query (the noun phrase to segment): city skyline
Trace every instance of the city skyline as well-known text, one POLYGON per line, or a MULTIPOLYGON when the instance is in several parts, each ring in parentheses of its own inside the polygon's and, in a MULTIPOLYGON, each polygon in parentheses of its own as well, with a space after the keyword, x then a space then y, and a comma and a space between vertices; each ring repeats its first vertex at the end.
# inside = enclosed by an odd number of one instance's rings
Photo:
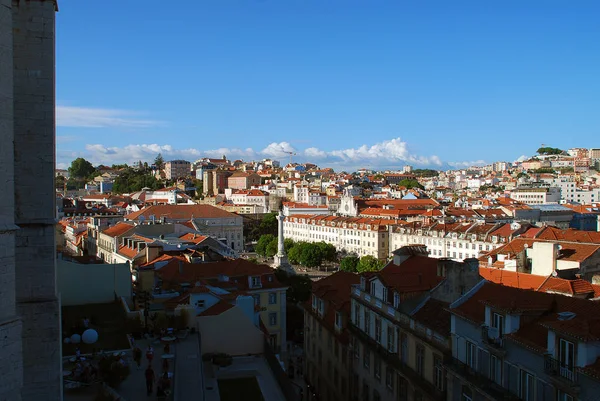
POLYGON ((574 7, 556 2, 511 2, 495 5, 464 1, 450 5, 438 2, 427 5, 382 3, 370 6, 359 2, 295 2, 251 1, 188 4, 185 14, 178 8, 142 8, 134 3, 109 2, 101 8, 70 0, 63 0, 57 18, 57 167, 62 168, 79 155, 98 165, 149 160, 161 151, 166 160, 180 158, 192 161, 203 156, 254 159, 269 157, 287 161, 287 151, 297 153, 293 161, 312 162, 338 170, 399 168, 406 164, 422 168, 457 168, 532 155, 542 143, 559 148, 593 147, 600 120, 595 111, 600 105, 596 96, 600 83, 593 79, 600 63, 598 48, 600 30, 594 20, 600 6, 592 2, 581 2, 574 7), (103 21, 110 21, 111 29, 107 30, 103 21))

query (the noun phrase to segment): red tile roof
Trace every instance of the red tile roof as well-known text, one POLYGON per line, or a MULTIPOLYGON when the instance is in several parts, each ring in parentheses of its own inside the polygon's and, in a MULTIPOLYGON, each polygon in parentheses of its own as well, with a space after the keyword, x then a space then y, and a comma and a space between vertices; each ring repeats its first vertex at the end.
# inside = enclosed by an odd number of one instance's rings
POLYGON ((379 272, 373 274, 373 276, 379 277, 384 285, 399 293, 402 299, 414 296, 430 290, 439 284, 444 278, 437 275, 437 268, 439 259, 422 256, 411 256, 398 266, 391 261, 379 272))
POLYGON ((124 235, 126 233, 133 228, 134 228, 134 225, 130 223, 120 222, 118 222, 118 223, 110 227, 109 227, 102 231, 102 233, 111 237, 115 237, 124 235))
POLYGON ((139 211, 123 216, 129 220, 139 220, 140 216, 144 216, 145 220, 150 220, 150 216, 154 216, 158 220, 163 216, 173 220, 190 220, 193 218, 227 218, 238 217, 238 215, 231 213, 219 208, 209 205, 197 205, 155 205, 149 206, 139 211))
POLYGON ((413 319, 418 322, 437 333, 446 336, 450 336, 451 326, 451 314, 447 309, 450 304, 434 299, 429 299, 417 312, 412 315, 413 319))
POLYGON ((234 307, 234 305, 228 303, 223 301, 218 301, 218 302, 204 311, 197 315, 202 317, 205 316, 214 316, 219 315, 225 312, 234 307))

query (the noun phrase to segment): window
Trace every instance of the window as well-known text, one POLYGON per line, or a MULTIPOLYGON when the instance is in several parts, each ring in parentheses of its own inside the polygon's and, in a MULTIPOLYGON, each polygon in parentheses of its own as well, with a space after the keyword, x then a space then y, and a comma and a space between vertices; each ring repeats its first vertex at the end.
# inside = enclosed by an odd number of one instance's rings
POLYGON ((375 295, 376 284, 374 281, 370 283, 370 293, 371 295, 375 295))
POLYGON ((269 324, 272 326, 277 325, 277 312, 271 312, 273 313, 269 313, 269 324))
POLYGON ((558 390, 557 395, 557 401, 573 401, 575 400, 573 396, 560 390, 558 390))
POLYGON ((528 371, 521 370, 520 379, 520 398, 524 401, 533 401, 535 396, 535 387, 534 380, 535 382, 534 376, 527 372, 528 371))
POLYGON ((496 355, 491 355, 490 360, 490 379, 497 383, 498 384, 502 385, 502 360, 495 356, 496 355))
POLYGON ((358 304, 355 304, 354 317, 354 323, 356 327, 360 327, 360 308, 358 304))
POLYGON ((376 339, 377 343, 381 343, 382 332, 382 328, 381 319, 377 317, 375 319, 375 341, 376 339))
POLYGON ((393 390, 393 369, 389 366, 387 366, 386 369, 386 385, 388 389, 393 390))
POLYGON ((271 304, 272 305, 277 303, 277 294, 275 293, 269 293, 269 304, 271 304))
POLYGON ((381 361, 379 357, 375 356, 374 359, 374 374, 375 378, 379 381, 381 378, 381 361))
POLYGON ((366 381, 363 381, 363 397, 362 399, 366 401, 369 401, 369 387, 366 381))
POLYGON ((390 352, 394 352, 395 337, 394 334, 394 327, 390 325, 388 325, 387 330, 387 350, 390 352))
POLYGON ((399 375, 398 376, 398 400, 401 401, 407 401, 408 399, 408 384, 407 380, 403 377, 399 375))
POLYGON ((473 398, 471 389, 467 386, 462 386, 462 390, 461 401, 473 401, 473 398))
POLYGON ((365 327, 364 330, 365 332, 370 335, 370 316, 369 311, 365 309, 364 314, 364 321, 365 319, 364 326, 365 327))
POLYGON ((253 288, 260 287, 261 287, 261 281, 259 276, 254 276, 250 279, 252 280, 251 283, 253 288))
POLYGON ((400 358, 402 362, 406 363, 408 359, 408 338, 406 334, 402 332, 400 335, 400 358))
POLYGON ((340 312, 336 312, 335 315, 335 326, 337 329, 341 329, 342 325, 342 316, 340 312))
POLYGON ((504 316, 500 314, 496 313, 493 313, 491 323, 493 328, 496 328, 498 332, 498 337, 501 337, 504 333, 504 316))
POLYGON ((425 357, 425 349, 422 345, 418 344, 416 347, 415 361, 416 369, 417 373, 422 376, 423 374, 424 363, 425 357))
POLYGON ((200 308, 204 308, 205 306, 205 300, 197 300, 196 303, 196 307, 200 308))
POLYGON ((253 295, 255 306, 259 306, 260 308, 261 304, 260 294, 255 294, 253 295))
POLYGON ((363 364, 364 368, 370 370, 370 352, 365 346, 363 349, 363 364))
POLYGON ((444 377, 444 373, 442 363, 442 358, 438 356, 434 356, 434 383, 437 389, 443 391, 445 382, 444 377))
POLYGON ((466 344, 466 358, 465 362, 468 366, 472 368, 476 368, 476 352, 477 348, 476 348, 475 344, 472 343, 467 341, 466 344))
POLYGON ((563 339, 559 339, 559 351, 560 371, 560 375, 572 381, 574 380, 574 345, 573 343, 563 339))

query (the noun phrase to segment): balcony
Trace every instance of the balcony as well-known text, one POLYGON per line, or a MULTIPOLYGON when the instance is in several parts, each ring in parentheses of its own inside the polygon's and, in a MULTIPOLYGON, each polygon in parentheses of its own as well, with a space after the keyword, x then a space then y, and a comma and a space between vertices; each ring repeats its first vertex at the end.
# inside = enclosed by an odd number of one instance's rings
POLYGON ((480 392, 485 394, 489 398, 497 400, 502 400, 515 401, 520 399, 515 395, 510 393, 509 389, 503 387, 490 378, 483 372, 474 368, 455 358, 450 357, 444 360, 444 364, 448 372, 453 375, 460 378, 464 382, 470 384, 480 392))
POLYGON ((564 383, 572 386, 577 385, 579 381, 578 376, 578 368, 574 366, 570 366, 562 361, 556 359, 549 355, 545 355, 544 360, 544 369, 545 373, 552 377, 556 378, 560 380, 564 383))
POLYGON ((413 385, 419 388, 423 392, 429 395, 430 400, 442 401, 446 400, 446 393, 436 388, 434 384, 428 381, 400 359, 400 355, 396 352, 390 351, 383 345, 377 342, 352 323, 349 323, 348 327, 351 334, 358 339, 373 352, 374 352, 388 364, 392 366, 413 385))
POLYGON ((481 329, 482 330, 481 334, 484 345, 486 345, 489 351, 498 354, 498 353, 503 354, 505 353, 504 343, 504 339, 502 335, 497 328, 486 326, 482 326, 481 329))

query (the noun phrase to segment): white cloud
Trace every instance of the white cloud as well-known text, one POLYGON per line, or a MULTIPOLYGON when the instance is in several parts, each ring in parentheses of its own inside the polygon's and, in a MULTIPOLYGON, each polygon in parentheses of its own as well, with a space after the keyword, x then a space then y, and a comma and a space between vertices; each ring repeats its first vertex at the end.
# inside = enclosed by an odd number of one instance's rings
POLYGON ((525 155, 523 155, 519 157, 516 161, 517 162, 522 162, 528 160, 528 157, 525 155))
POLYGON ((62 106, 56 106, 56 125, 60 127, 74 127, 95 128, 112 127, 135 128, 144 128, 161 125, 161 122, 142 118, 142 114, 138 112, 122 110, 97 108, 62 106))
POLYGON ((457 168, 466 168, 474 166, 483 166, 489 163, 483 160, 478 160, 476 161, 472 161, 452 162, 448 162, 447 164, 452 167, 457 168))
POLYGON ((168 144, 132 144, 121 147, 111 147, 99 144, 87 144, 84 151, 72 151, 58 150, 57 155, 57 163, 69 164, 75 157, 84 157, 95 165, 102 164, 133 163, 139 160, 152 162, 159 152, 165 160, 182 159, 192 161, 205 157, 212 157, 219 158, 224 155, 231 160, 241 159, 249 161, 265 158, 275 158, 286 164, 289 157, 289 152, 297 153, 293 160, 299 162, 315 162, 324 167, 328 166, 349 171, 361 167, 389 169, 399 168, 403 165, 408 164, 420 167, 428 167, 442 169, 449 166, 453 168, 463 168, 475 165, 482 165, 486 164, 484 160, 445 163, 436 155, 425 156, 411 153, 408 144, 400 139, 396 138, 371 145, 365 145, 355 148, 339 149, 328 151, 314 147, 310 147, 303 150, 294 148, 289 142, 273 142, 258 151, 252 148, 230 148, 226 147, 207 150, 202 150, 195 148, 178 149, 168 144))
POLYGON ((274 142, 270 144, 259 153, 261 153, 268 157, 276 158, 280 158, 287 157, 292 153, 296 153, 296 150, 287 142, 282 142, 278 143, 274 142))
POLYGON ((322 159, 327 157, 327 153, 326 152, 314 147, 311 147, 304 150, 304 154, 307 158, 312 159, 322 159))

